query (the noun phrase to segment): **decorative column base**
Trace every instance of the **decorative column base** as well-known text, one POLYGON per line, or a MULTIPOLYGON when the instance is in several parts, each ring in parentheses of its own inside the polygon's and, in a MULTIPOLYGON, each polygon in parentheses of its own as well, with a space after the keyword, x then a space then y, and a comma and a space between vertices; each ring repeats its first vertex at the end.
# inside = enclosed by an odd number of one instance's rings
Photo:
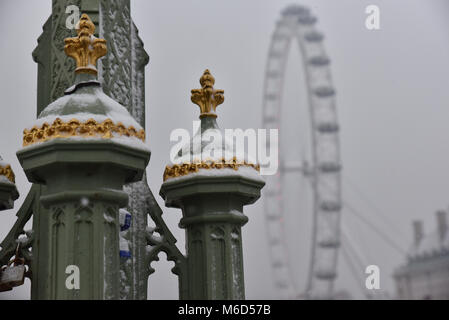
POLYGON ((161 195, 165 200, 167 206, 181 208, 183 212, 183 217, 180 223, 180 227, 185 228, 189 279, 189 299, 230 300, 238 300, 245 299, 242 241, 241 228, 248 220, 243 211, 243 206, 255 202, 260 196, 260 190, 265 183, 260 179, 253 179, 241 176, 236 172, 227 176, 187 176, 165 181, 161 189, 161 195))
POLYGON ((119 266, 119 222, 118 213, 120 207, 126 206, 128 198, 126 193, 118 191, 100 190, 93 191, 72 191, 49 195, 41 197, 41 203, 50 210, 50 224, 49 228, 51 236, 50 244, 52 252, 51 258, 49 262, 52 276, 49 284, 52 288, 50 299, 91 300, 104 299, 108 300, 119 299, 119 269, 115 266, 119 266), (76 266, 79 270, 79 290, 70 286, 74 284, 67 280, 72 271, 71 266, 76 266), (97 281, 101 278, 105 281, 97 281))
POLYGON ((18 152, 18 157, 30 182, 46 184, 45 193, 40 196, 40 201, 49 217, 39 221, 47 224, 38 226, 47 230, 47 236, 42 245, 38 244, 40 269, 32 277, 45 286, 37 291, 36 299, 65 299, 76 300, 80 299, 111 300, 120 299, 119 220, 119 209, 128 206, 128 195, 123 190, 123 184, 141 179, 150 155, 149 151, 138 150, 109 140, 80 141, 65 139, 55 139, 36 146, 25 148, 18 152))

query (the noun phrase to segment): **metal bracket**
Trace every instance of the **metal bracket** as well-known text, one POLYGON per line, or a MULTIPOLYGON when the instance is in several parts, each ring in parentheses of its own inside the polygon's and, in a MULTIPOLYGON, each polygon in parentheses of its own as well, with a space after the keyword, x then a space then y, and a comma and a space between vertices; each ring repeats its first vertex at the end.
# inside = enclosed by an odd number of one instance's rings
POLYGON ((148 266, 148 274, 150 275, 156 271, 151 267, 151 263, 155 261, 159 261, 158 255, 161 251, 167 254, 167 261, 173 261, 175 264, 171 271, 178 276, 179 284, 179 299, 188 299, 187 294, 188 294, 187 259, 176 246, 176 239, 170 231, 162 218, 163 213, 150 189, 147 201, 147 206, 149 209, 149 214, 156 226, 155 228, 147 228, 146 239, 147 239, 147 243, 151 248, 148 252, 147 261, 146 265, 148 266), (154 235, 155 232, 159 233, 161 237, 154 235))
POLYGON ((34 203, 39 193, 39 187, 33 184, 24 202, 16 215, 17 219, 10 231, 0 245, 1 248, 0 253, 0 266, 8 264, 8 262, 15 254, 16 249, 19 242, 21 243, 20 250, 20 255, 25 259, 25 263, 28 267, 29 271, 26 275, 27 277, 32 278, 31 266, 32 256, 32 245, 34 240, 33 231, 24 231, 24 227, 31 218, 33 214, 34 203), (21 237, 21 235, 25 235, 25 237, 21 237))

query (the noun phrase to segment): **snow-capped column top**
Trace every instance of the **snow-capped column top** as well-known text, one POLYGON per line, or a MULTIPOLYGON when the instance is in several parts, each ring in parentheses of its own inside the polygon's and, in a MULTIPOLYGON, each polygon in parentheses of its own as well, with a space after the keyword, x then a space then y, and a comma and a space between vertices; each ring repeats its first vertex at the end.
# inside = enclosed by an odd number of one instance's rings
POLYGON ((94 36, 95 26, 87 14, 82 14, 82 15, 76 27, 76 29, 78 36, 73 38, 66 38, 64 50, 67 55, 75 60, 77 67, 75 71, 77 74, 82 73, 97 75, 96 63, 98 59, 107 54, 106 39, 99 39, 94 36))
POLYGON ((96 139, 108 139, 141 149, 149 150, 145 143, 145 131, 135 120, 124 106, 113 100, 103 92, 100 82, 96 79, 97 71, 95 66, 98 59, 106 54, 106 40, 94 38, 95 26, 87 15, 83 14, 77 26, 78 37, 65 39, 65 53, 75 59, 77 65, 74 85, 66 90, 64 95, 47 106, 35 121, 23 131, 23 146, 27 147, 55 139, 73 139, 87 142, 96 139))
POLYGON ((235 150, 233 139, 228 139, 224 133, 219 129, 217 122, 216 107, 224 102, 224 90, 217 90, 213 88, 215 80, 207 68, 200 79, 201 89, 195 89, 191 90, 191 101, 199 106, 201 110, 200 118, 201 120, 201 125, 194 137, 177 152, 172 165, 167 165, 164 172, 163 179, 165 181, 171 179, 187 176, 191 177, 196 175, 213 176, 228 176, 243 175, 250 176, 255 179, 259 179, 260 165, 242 150, 235 150), (207 138, 203 139, 203 137, 213 137, 212 142, 207 138), (197 141, 198 147, 194 147, 197 141))

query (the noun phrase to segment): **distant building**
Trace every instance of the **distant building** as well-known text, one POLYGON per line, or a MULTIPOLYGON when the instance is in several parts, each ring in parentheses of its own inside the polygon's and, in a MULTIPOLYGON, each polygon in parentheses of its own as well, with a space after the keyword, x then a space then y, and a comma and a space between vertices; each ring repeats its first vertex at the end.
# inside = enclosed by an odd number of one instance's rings
POLYGON ((449 236, 447 220, 447 212, 443 211, 436 212, 437 224, 436 230, 428 235, 424 235, 422 221, 413 221, 414 235, 414 242, 408 254, 406 264, 400 267, 395 271, 394 276, 396 283, 398 299, 449 299, 449 236))

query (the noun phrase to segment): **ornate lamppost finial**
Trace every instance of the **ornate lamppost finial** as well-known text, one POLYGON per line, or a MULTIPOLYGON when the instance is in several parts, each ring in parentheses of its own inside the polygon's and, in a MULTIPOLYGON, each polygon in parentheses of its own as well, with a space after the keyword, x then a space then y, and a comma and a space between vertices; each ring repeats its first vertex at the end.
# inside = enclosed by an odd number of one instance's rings
POLYGON ((87 14, 82 14, 79 22, 76 27, 78 36, 73 38, 65 38, 65 45, 64 49, 67 56, 72 57, 76 62, 75 74, 84 73, 97 75, 96 63, 98 59, 105 55, 107 53, 106 40, 97 38, 94 36, 95 26, 87 14))
POLYGON ((224 90, 216 90, 213 86, 215 82, 215 78, 213 77, 207 68, 200 79, 201 89, 191 89, 191 101, 199 106, 201 111, 200 118, 209 117, 217 117, 216 112, 216 107, 224 102, 224 90))
POLYGON ((10 165, 8 164, 2 166, 1 159, 0 157, 0 176, 3 176, 7 178, 11 183, 15 183, 15 175, 10 165))
POLYGON ((88 16, 83 14, 77 28, 78 37, 65 39, 65 53, 77 61, 75 84, 65 91, 65 95, 48 104, 35 121, 33 127, 25 129, 23 133, 24 147, 16 153, 29 182, 48 186, 44 192, 33 193, 43 216, 50 216, 42 221, 51 228, 36 232, 38 241, 33 243, 33 248, 47 248, 43 260, 75 262, 77 267, 83 272, 77 290, 67 290, 64 274, 67 265, 53 262, 33 270, 33 274, 46 281, 46 289, 32 293, 45 299, 82 300, 115 300, 120 299, 120 209, 129 205, 129 197, 123 187, 129 184, 142 181, 151 153, 143 140, 145 131, 124 106, 114 100, 103 92, 100 82, 94 79, 97 73, 96 60, 106 53, 106 41, 93 36, 95 28, 88 16))
MULTIPOLYGON (((0 211, 8 209, 12 209, 14 205, 14 202, 19 196, 15 183, 15 176, 13 171, 11 167, 8 163, 4 162, 0 155, 0 211)), ((0 284, 0 291, 9 290, 9 285, 5 285, 3 281, 0 284)))

